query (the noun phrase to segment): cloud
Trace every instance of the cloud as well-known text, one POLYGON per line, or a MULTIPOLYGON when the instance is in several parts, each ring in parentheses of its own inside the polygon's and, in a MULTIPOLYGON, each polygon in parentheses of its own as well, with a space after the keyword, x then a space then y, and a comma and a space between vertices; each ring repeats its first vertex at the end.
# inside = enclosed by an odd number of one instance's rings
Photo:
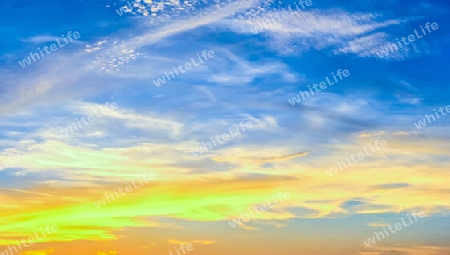
POLYGON ((298 157, 302 157, 307 155, 310 152, 299 152, 294 154, 285 156, 279 156, 264 158, 256 159, 262 163, 272 162, 277 161, 293 159, 298 157))
POLYGON ((51 63, 40 59, 39 67, 23 74, 8 72, 4 79, 10 81, 5 86, 9 90, 1 97, 4 103, 1 109, 0 114, 5 115, 13 111, 26 109, 40 104, 56 102, 66 99, 72 99, 76 96, 92 94, 97 94, 116 85, 118 81, 107 81, 106 77, 102 77, 102 84, 107 84, 104 88, 88 86, 93 80, 100 79, 96 73, 99 69, 111 74, 121 71, 127 60, 135 58, 140 54, 138 50, 146 46, 151 45, 170 37, 202 26, 216 22, 235 13, 257 5, 259 1, 255 0, 241 2, 234 2, 217 7, 209 7, 204 9, 201 14, 194 16, 187 16, 183 19, 172 20, 168 23, 160 26, 155 30, 134 36, 123 41, 117 38, 110 38, 107 44, 99 50, 86 52, 85 51, 59 52, 53 56, 51 63), (92 57, 94 58, 90 65, 86 64, 86 60, 92 57), (13 80, 15 86, 7 86, 13 80), (88 53, 96 53, 93 57, 88 53), (60 96, 55 97, 55 93, 60 96))
POLYGON ((373 137, 379 137, 385 134, 387 132, 383 131, 375 131, 377 132, 367 133, 362 133, 358 136, 362 138, 373 137))
POLYGON ((221 85, 233 86, 240 85, 252 82, 257 78, 267 77, 273 75, 279 76, 284 81, 291 82, 295 82, 296 80, 295 74, 290 71, 288 66, 282 63, 270 61, 266 61, 250 62, 244 59, 243 56, 239 56, 227 50, 216 51, 218 56, 217 55, 214 63, 207 65, 214 69, 213 74, 206 81, 217 83, 221 85))
POLYGON ((266 34, 270 39, 270 45, 280 53, 288 54, 295 53, 302 53, 310 49, 325 50, 331 48, 334 54, 346 54, 351 53, 361 57, 376 57, 374 49, 381 45, 386 44, 388 36, 383 32, 376 32, 377 30, 391 26, 401 24, 403 20, 391 20, 377 21, 382 18, 378 15, 369 13, 350 13, 345 11, 335 10, 319 10, 289 11, 277 9, 268 9, 258 13, 253 16, 240 16, 239 19, 231 19, 229 27, 237 32, 249 34, 258 26, 262 28, 262 33, 266 34), (277 17, 290 17, 281 20, 277 20, 268 26, 264 27, 262 21, 269 20, 272 16, 277 17))
POLYGON ((214 240, 197 240, 185 241, 181 241, 173 239, 171 239, 167 242, 175 244, 185 244, 190 243, 207 245, 209 244, 213 244, 217 242, 214 240))
MULTIPOLYGON (((253 9, 259 9, 255 17, 268 17, 270 9, 262 9, 259 1, 236 2, 201 8, 193 15, 179 15, 154 27, 150 17, 135 17, 133 25, 113 34, 87 42, 89 46, 62 51, 27 70, 2 69, 2 121, 1 154, 18 153, 23 157, 21 161, 0 173, 0 180, 6 187, 0 189, 0 244, 16 244, 8 236, 27 237, 50 222, 61 223, 61 231, 49 241, 86 247, 83 242, 116 240, 123 242, 141 239, 143 231, 156 232, 151 228, 172 228, 189 229, 191 223, 229 227, 225 222, 283 189, 290 192, 292 198, 275 210, 262 214, 249 226, 243 226, 242 231, 265 229, 263 224, 278 227, 294 224, 301 218, 333 218, 362 217, 370 224, 379 219, 369 218, 420 208, 430 215, 448 215, 450 192, 448 188, 448 155, 449 145, 444 128, 429 135, 410 131, 404 127, 414 122, 416 116, 391 111, 393 104, 416 105, 425 101, 413 84, 400 79, 390 82, 382 79, 375 86, 369 82, 357 85, 366 89, 366 85, 376 87, 382 96, 393 95, 389 100, 379 100, 368 94, 357 94, 350 83, 333 91, 319 94, 299 107, 290 107, 287 102, 289 95, 312 80, 322 70, 307 58, 290 63, 295 54, 286 59, 264 52, 265 43, 282 53, 304 53, 310 50, 323 50, 330 54, 371 57, 376 49, 392 37, 389 29, 404 22, 400 19, 390 20, 380 15, 334 10, 311 10, 269 27, 259 35, 253 36, 247 22, 253 9), (206 66, 159 89, 151 85, 151 80, 189 56, 200 47, 215 49, 217 57, 206 66), (191 148, 245 119, 254 126, 211 155, 194 158, 189 153, 191 148), (389 141, 389 147, 331 178, 324 171, 352 153, 360 151, 378 136, 389 141), (151 172, 157 176, 157 181, 99 210, 92 204, 138 175, 151 172), (55 134, 70 122, 99 110, 112 94, 120 107, 62 140, 55 134), (224 27, 239 33, 239 42, 213 43, 209 33, 223 32, 224 27), (238 16, 243 17, 244 23, 237 23, 238 16), (139 238, 129 238, 138 231, 139 238), (363 201, 359 205, 348 201, 363 201), (176 221, 176 225, 164 221, 176 221)), ((173 243, 189 240, 193 243, 222 245, 222 239, 189 238, 177 236, 173 243)), ((371 253, 400 253, 394 249, 385 251, 377 250, 371 253)), ((372 73, 364 74, 363 81, 371 79, 372 73)), ((135 15, 144 14, 146 10, 138 8, 135 15)), ((153 13, 165 14, 159 6, 153 13)), ((50 39, 35 37, 35 43, 50 39)), ((180 6, 166 2, 165 11, 171 6, 180 6)), ((271 10, 282 14, 283 10, 271 10)))
POLYGON ((44 193, 28 192, 30 191, 16 189, 0 188, 2 190, 11 191, 23 193, 29 194, 33 194, 43 196, 52 196, 52 195, 44 193))
POLYGON ((48 42, 53 42, 57 40, 57 39, 61 39, 62 41, 62 37, 51 36, 47 35, 43 35, 41 36, 37 36, 31 37, 27 39, 23 40, 24 41, 31 42, 37 44, 48 42))
POLYGON ((370 251, 362 251, 358 253, 361 255, 373 255, 371 254, 378 255, 424 255, 422 254, 443 255, 450 253, 450 248, 446 247, 435 246, 413 245, 406 247, 399 246, 383 247, 371 247, 366 250, 370 251))

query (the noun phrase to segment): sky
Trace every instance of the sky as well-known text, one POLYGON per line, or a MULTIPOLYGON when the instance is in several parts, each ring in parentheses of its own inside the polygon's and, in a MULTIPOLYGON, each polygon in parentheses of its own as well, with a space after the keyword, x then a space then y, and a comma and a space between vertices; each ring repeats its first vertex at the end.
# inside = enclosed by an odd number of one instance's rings
POLYGON ((441 0, 330 1, 205 0, 127 1, 109 0, 31 1, 0 2, 0 255, 89 255, 146 255, 150 254, 189 255, 229 254, 244 255, 278 254, 295 255, 449 255, 450 251, 449 127, 450 123, 450 74, 446 68, 450 53, 449 2, 441 0))

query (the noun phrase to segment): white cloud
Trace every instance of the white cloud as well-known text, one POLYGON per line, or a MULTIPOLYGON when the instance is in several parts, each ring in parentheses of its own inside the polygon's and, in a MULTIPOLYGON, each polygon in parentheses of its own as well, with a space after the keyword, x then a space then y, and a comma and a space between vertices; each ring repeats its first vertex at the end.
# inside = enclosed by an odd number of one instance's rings
MULTIPOLYGON (((226 23, 222 23, 235 31, 240 33, 251 34, 255 32, 255 28, 259 27, 265 35, 269 37, 270 45, 276 50, 281 53, 289 54, 296 53, 301 53, 312 48, 319 50, 327 49, 328 47, 332 48, 334 54, 347 54, 351 53, 361 57, 376 57, 376 48, 388 43, 388 35, 384 32, 376 32, 382 28, 384 29, 390 26, 401 24, 403 20, 395 20, 377 21, 383 17, 379 15, 367 13, 351 13, 343 11, 324 11, 320 10, 304 11, 291 11, 272 9, 267 9, 261 11, 255 15, 242 15, 237 18, 231 19, 226 23), (266 22, 272 17, 285 17, 270 23, 266 22)), ((394 53, 390 58, 396 57, 394 53)))

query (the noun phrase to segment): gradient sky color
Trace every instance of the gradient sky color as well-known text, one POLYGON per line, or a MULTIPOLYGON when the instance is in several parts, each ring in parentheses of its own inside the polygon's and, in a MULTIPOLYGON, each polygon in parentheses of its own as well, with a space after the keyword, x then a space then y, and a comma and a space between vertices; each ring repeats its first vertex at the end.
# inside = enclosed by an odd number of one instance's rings
POLYGON ((28 239, 49 225, 57 225, 59 230, 16 253, 23 255, 121 255, 176 254, 174 248, 189 242, 194 247, 187 255, 251 255, 272 254, 295 255, 450 255, 450 171, 450 117, 434 113, 450 104, 448 61, 450 32, 449 3, 443 0, 389 0, 345 1, 315 0, 305 8, 294 8, 298 1, 171 0, 167 1, 146 0, 133 2, 104 0, 34 1, 0 2, 0 163, 0 243, 0 255, 20 239, 28 239), (427 216, 369 247, 362 242, 419 210, 427 216), (290 197, 233 229, 228 223, 281 193, 288 192, 290 197), (18 62, 76 31, 81 37, 22 68, 18 62), (437 23, 439 28, 381 58, 380 51, 426 26, 437 23), (156 87, 154 81, 181 65, 198 61, 204 51, 213 51, 215 56, 156 87), (248 121, 252 127, 195 157, 191 152, 248 121), (349 71, 350 75, 312 96, 310 87, 336 75, 339 69, 349 71), (140 186, 99 208, 93 204, 133 182, 140 186), (389 145, 350 165, 352 157, 383 140, 389 145), (292 106, 288 101, 307 90, 311 96, 292 106), (326 173, 340 161, 349 165, 332 175, 326 173), (419 129, 415 125, 427 115, 436 116, 419 129), (143 174, 154 174, 154 181, 138 183, 143 174), (60 131, 77 122, 78 127, 62 137, 60 131), (284 16, 255 33, 257 26, 284 16))

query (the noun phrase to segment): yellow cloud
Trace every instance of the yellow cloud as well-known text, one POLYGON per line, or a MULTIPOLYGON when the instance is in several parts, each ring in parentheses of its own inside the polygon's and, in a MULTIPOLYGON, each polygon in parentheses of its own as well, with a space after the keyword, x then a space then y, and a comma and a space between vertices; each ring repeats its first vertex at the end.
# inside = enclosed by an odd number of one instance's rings
POLYGON ((217 243, 216 242, 215 240, 197 240, 187 241, 183 241, 172 239, 168 240, 169 243, 178 244, 185 244, 189 243, 193 244, 194 243, 203 244, 205 245, 217 243))

